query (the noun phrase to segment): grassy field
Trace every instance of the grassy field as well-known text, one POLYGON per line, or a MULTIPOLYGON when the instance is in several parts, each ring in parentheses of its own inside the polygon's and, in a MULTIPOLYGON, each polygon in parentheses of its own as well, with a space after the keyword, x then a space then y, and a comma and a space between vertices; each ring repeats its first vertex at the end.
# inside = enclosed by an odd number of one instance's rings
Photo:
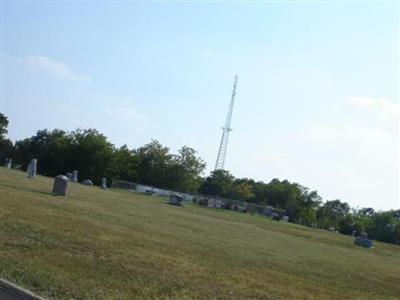
POLYGON ((24 173, 0 168, 0 276, 18 284, 46 298, 53 299, 259 299, 400 299, 400 247, 376 242, 374 249, 366 249, 353 246, 351 237, 336 234, 273 221, 262 217, 189 205, 183 208, 166 205, 162 198, 136 194, 128 191, 111 189, 104 191, 97 187, 89 187, 78 184, 70 184, 68 198, 49 195, 53 179, 38 176, 34 179, 27 179, 24 173))

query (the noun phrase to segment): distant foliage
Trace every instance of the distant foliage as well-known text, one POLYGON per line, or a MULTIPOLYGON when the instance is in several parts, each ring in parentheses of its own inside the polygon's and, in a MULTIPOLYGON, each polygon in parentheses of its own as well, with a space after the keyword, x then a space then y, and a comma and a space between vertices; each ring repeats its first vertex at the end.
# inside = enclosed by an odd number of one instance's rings
POLYGON ((0 113, 0 158, 2 162, 3 162, 5 158, 11 157, 13 153, 13 145, 11 141, 4 136, 8 133, 8 126, 9 122, 7 117, 4 114, 0 113))
POLYGON ((156 140, 136 149, 130 149, 125 145, 119 148, 110 143, 104 135, 94 129, 78 129, 72 132, 66 132, 62 130, 40 130, 32 137, 17 141, 15 145, 6 138, 8 122, 7 117, 0 113, 0 157, 2 161, 8 157, 13 159, 14 165, 19 164, 25 170, 32 158, 38 158, 38 174, 53 176, 79 170, 79 180, 90 179, 99 186, 102 178, 107 177, 109 181, 120 179, 183 192, 198 193, 234 199, 262 205, 268 205, 285 210, 291 222, 313 227, 328 229, 334 228, 341 233, 351 235, 354 230, 358 233, 367 232, 370 238, 389 243, 400 244, 400 210, 377 212, 371 208, 351 209, 347 203, 337 200, 323 201, 316 191, 312 191, 302 185, 285 180, 273 179, 268 183, 246 178, 236 178, 226 170, 216 170, 206 177, 202 177, 206 165, 194 149, 184 146, 175 154, 170 153, 170 149, 162 145, 156 140))

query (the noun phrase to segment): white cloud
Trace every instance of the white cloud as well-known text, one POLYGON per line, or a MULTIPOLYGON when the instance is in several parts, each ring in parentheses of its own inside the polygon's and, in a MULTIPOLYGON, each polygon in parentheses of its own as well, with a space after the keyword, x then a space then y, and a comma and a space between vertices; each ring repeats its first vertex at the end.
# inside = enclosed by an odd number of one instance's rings
POLYGON ((48 73, 48 74, 52 75, 61 80, 78 81, 89 81, 92 79, 88 75, 82 74, 77 74, 71 71, 69 67, 65 64, 61 62, 53 60, 45 56, 40 55, 36 56, 30 55, 19 61, 34 68, 48 73))
POLYGON ((348 102, 354 107, 362 109, 369 110, 373 111, 377 113, 380 118, 387 119, 392 118, 399 119, 400 115, 400 105, 399 103, 383 97, 378 98, 362 97, 349 97, 348 102))

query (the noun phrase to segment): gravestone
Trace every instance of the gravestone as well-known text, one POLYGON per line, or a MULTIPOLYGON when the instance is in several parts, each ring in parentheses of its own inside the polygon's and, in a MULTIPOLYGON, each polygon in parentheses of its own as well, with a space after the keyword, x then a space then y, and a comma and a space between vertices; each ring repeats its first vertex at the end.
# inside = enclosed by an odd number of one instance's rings
POLYGON ((32 159, 31 163, 32 165, 32 176, 33 178, 36 174, 37 170, 37 159, 33 158, 35 159, 32 159))
POLYGON ((169 198, 168 204, 174 205, 177 206, 183 206, 183 197, 179 195, 171 195, 169 198))
POLYGON ((30 162, 27 167, 27 171, 26 169, 27 173, 27 176, 30 178, 32 178, 32 165, 30 162))
POLYGON ((10 158, 6 158, 5 161, 5 167, 9 169, 11 169, 12 163, 12 159, 10 158))
POLYGON ((93 184, 93 182, 89 179, 87 179, 83 181, 82 184, 85 185, 92 186, 93 184))
POLYGON ((368 239, 368 237, 367 233, 363 232, 359 234, 361 235, 360 236, 355 238, 354 243, 356 245, 365 247, 370 248, 372 248, 373 244, 371 240, 368 239))
POLYGON ((78 182, 78 171, 76 170, 74 170, 72 174, 72 182, 78 182))
POLYGON ((36 174, 37 168, 37 159, 32 159, 32 160, 29 164, 27 168, 27 174, 29 178, 33 178, 36 174))
POLYGON ((102 178, 101 187, 102 189, 106 189, 107 187, 107 179, 106 178, 102 178))
POLYGON ((71 172, 67 172, 66 175, 67 178, 71 181, 72 181, 72 173, 71 172))
POLYGON ((66 196, 67 195, 67 191, 68 183, 69 179, 65 176, 63 175, 59 175, 55 177, 53 186, 52 193, 56 195, 66 196))

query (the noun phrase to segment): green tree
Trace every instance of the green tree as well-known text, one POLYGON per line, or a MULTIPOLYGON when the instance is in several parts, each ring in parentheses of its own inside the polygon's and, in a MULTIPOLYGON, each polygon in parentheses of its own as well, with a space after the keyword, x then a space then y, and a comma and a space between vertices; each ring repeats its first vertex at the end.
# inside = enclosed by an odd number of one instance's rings
POLYGON ((168 172, 167 171, 173 163, 173 157, 169 152, 169 148, 162 146, 157 140, 153 140, 148 144, 144 145, 136 150, 135 153, 137 157, 137 171, 139 184, 140 183, 152 185, 158 187, 165 188, 170 187, 169 181, 167 176, 168 172))
POLYGON ((138 166, 138 158, 134 150, 129 150, 127 146, 123 145, 121 148, 115 149, 112 157, 112 161, 109 168, 109 173, 111 178, 125 180, 130 181, 134 181, 134 182, 138 181, 137 164, 138 166))
POLYGON ((80 180, 89 179, 93 180, 96 184, 100 184, 103 177, 109 177, 110 167, 112 161, 114 150, 114 146, 108 141, 106 137, 95 129, 79 129, 71 133, 72 142, 71 159, 69 170, 74 170, 75 169, 79 171, 79 176, 80 180))
POLYGON ((231 189, 233 183, 234 177, 228 171, 224 170, 214 170, 210 176, 206 177, 200 189, 201 193, 211 195, 223 197, 227 197, 231 189))
POLYGON ((196 151, 190 147, 184 146, 179 150, 177 155, 172 155, 172 162, 169 164, 167 172, 168 174, 168 186, 173 189, 184 192, 190 192, 194 193, 197 192, 202 181, 200 175, 204 170, 206 165, 204 161, 196 155, 196 151))
POLYGON ((333 201, 328 201, 322 205, 319 209, 317 213, 318 222, 320 227, 327 228, 332 227, 339 228, 339 224, 340 220, 346 216, 350 212, 350 208, 348 204, 339 200, 331 200, 333 201))
POLYGON ((230 198, 244 201, 248 201, 253 198, 254 198, 253 187, 252 185, 245 181, 243 181, 235 180, 228 195, 230 198))
POLYGON ((8 139, 4 136, 8 133, 7 127, 8 129, 8 123, 9 125, 8 119, 4 114, 0 113, 0 155, 1 163, 3 162, 5 158, 12 158, 14 157, 14 153, 13 143, 8 139))
POLYGON ((5 139, 5 136, 8 132, 8 130, 7 130, 9 122, 7 117, 4 114, 0 113, 0 140, 5 139))
POLYGON ((39 130, 33 137, 16 142, 15 149, 15 155, 18 162, 22 165, 25 169, 32 158, 38 158, 38 172, 44 175, 53 176, 65 173, 69 164, 70 159, 72 158, 71 153, 71 137, 61 130, 56 129, 52 131, 44 130, 39 130))

